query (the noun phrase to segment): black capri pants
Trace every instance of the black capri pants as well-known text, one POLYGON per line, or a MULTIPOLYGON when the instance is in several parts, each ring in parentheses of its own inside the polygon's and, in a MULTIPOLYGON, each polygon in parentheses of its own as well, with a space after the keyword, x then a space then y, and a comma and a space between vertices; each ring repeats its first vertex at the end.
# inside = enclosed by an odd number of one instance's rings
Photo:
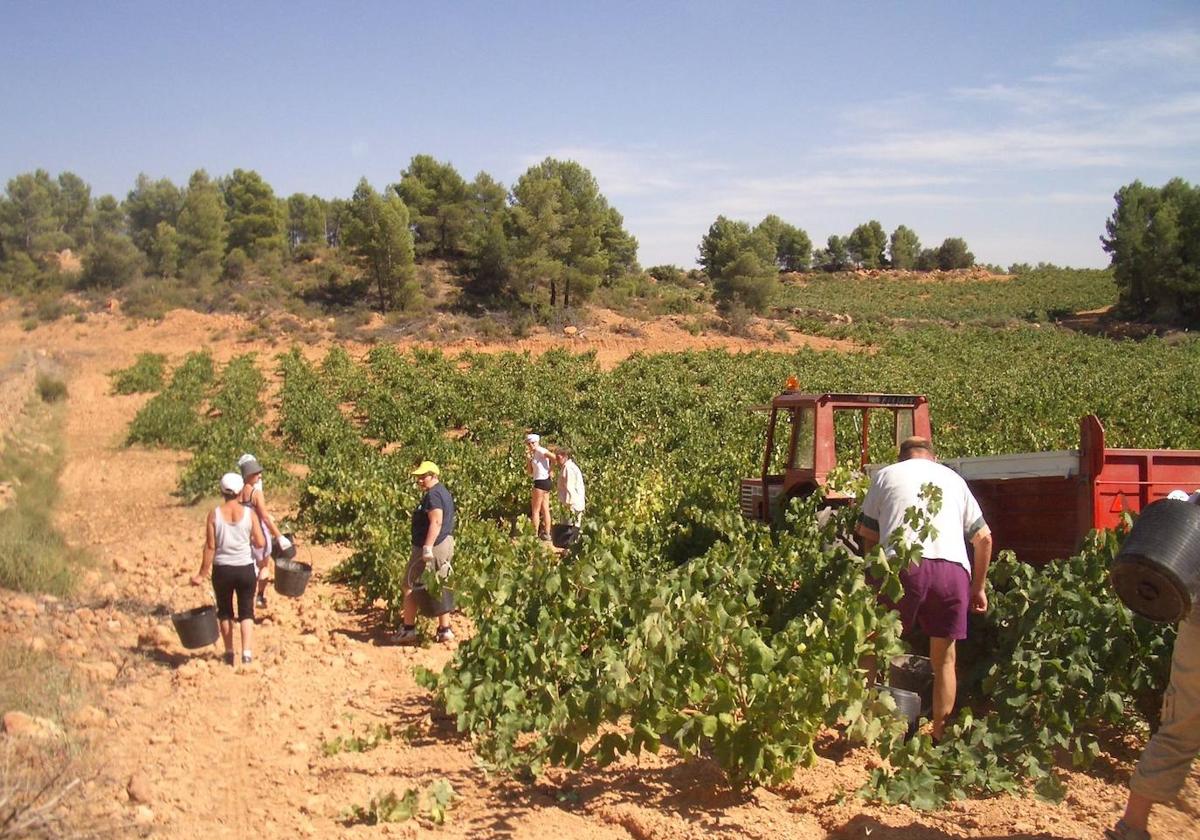
POLYGON ((240 565, 213 565, 212 583, 216 599, 218 620, 230 620, 234 618, 233 606, 234 594, 237 599, 237 616, 239 621, 254 620, 254 601, 257 581, 255 563, 240 565))

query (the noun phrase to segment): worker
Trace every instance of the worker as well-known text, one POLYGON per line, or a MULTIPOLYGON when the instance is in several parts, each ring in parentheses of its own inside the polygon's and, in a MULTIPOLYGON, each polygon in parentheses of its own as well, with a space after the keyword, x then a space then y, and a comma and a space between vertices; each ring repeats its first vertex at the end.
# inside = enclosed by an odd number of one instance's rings
MULTIPOLYGON (((450 576, 455 540, 453 534, 456 523, 456 507, 451 493, 440 481, 440 469, 436 463, 425 459, 411 473, 423 494, 412 515, 412 551, 404 578, 403 625, 393 638, 397 644, 412 645, 419 643, 415 622, 418 608, 413 591, 424 587, 422 576, 427 566, 431 566, 439 581, 445 581, 450 576)), ((445 643, 454 640, 454 635, 450 625, 450 614, 446 612, 437 617, 436 641, 445 643)))
MULTIPOLYGON (((1196 605, 1179 627, 1173 653, 1168 687, 1164 695, 1160 726, 1147 744, 1130 780, 1130 790, 1122 818, 1104 834, 1107 840, 1149 840, 1148 822, 1153 805, 1171 801, 1180 793, 1188 777, 1192 763, 1200 752, 1200 605, 1196 605)), ((1200 490, 1190 496, 1184 492, 1176 491, 1194 504, 1200 504, 1200 490)))
POLYGON ((552 453, 540 444, 540 435, 533 433, 525 434, 524 440, 526 447, 526 469, 532 480, 531 503, 531 522, 540 540, 547 541, 551 539, 552 523, 550 509, 549 493, 552 488, 551 475, 551 463, 552 453))
MULTIPOLYGON (((985 581, 992 554, 992 537, 978 504, 964 480, 952 470, 937 462, 931 443, 926 438, 910 437, 901 443, 898 462, 880 469, 871 481, 856 528, 866 552, 900 529, 910 544, 920 544, 923 559, 899 572, 904 594, 897 604, 881 596, 881 601, 899 612, 906 635, 917 626, 930 638, 930 657, 934 674, 932 736, 935 742, 940 741, 955 703, 957 687, 955 642, 966 638, 968 609, 981 613, 988 609, 985 581), (904 523, 906 511, 913 507, 928 509, 922 498, 925 485, 932 484, 941 489, 941 504, 936 513, 930 512, 934 532, 923 540, 904 523), (968 559, 964 538, 973 545, 973 565, 968 559)), ((884 546, 889 555, 895 553, 893 545, 884 546)))
POLYGON ((219 482, 223 503, 208 513, 206 524, 206 534, 200 570, 189 581, 198 587, 210 573, 216 602, 220 633, 224 646, 224 662, 234 665, 233 628, 235 594, 237 605, 237 617, 240 627, 242 663, 250 664, 252 660, 252 634, 254 622, 255 564, 251 550, 264 547, 265 541, 258 516, 254 509, 243 505, 240 498, 244 485, 241 474, 231 472, 225 474, 219 482))
POLYGON ((557 447, 553 453, 558 467, 557 488, 559 500, 569 510, 569 522, 578 529, 581 525, 585 506, 585 485, 583 475, 570 450, 564 447, 557 447))
POLYGON ((267 608, 266 591, 273 544, 278 544, 281 550, 287 550, 291 544, 290 540, 282 533, 267 508, 263 488, 263 469, 253 454, 245 453, 238 459, 238 467, 245 483, 240 499, 243 505, 255 509, 264 532, 265 546, 253 549, 257 578, 256 607, 262 609, 267 608))

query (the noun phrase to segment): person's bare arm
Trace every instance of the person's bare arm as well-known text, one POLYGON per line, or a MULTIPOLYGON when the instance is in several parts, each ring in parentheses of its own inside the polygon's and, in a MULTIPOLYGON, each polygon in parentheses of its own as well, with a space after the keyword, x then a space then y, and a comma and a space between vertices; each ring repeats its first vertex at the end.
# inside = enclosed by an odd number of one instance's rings
POLYGON ((257 512, 253 510, 251 512, 251 542, 254 548, 262 549, 266 544, 263 528, 257 512))
POLYGON ((272 535, 276 540, 283 535, 275 522, 268 512, 265 504, 265 500, 261 491, 256 490, 252 496, 254 509, 257 514, 262 527, 272 535))
POLYGON ((215 511, 210 511, 207 518, 205 543, 202 553, 202 564, 199 571, 190 580, 191 584, 198 586, 202 584, 203 580, 211 574, 212 566, 215 555, 216 544, 215 527, 215 511))
POLYGON ((986 576, 990 565, 993 548, 993 542, 989 528, 985 525, 971 537, 973 549, 973 571, 971 587, 971 610, 978 613, 986 612, 988 608, 988 601, 986 591, 986 576))
POLYGON ((433 508, 428 511, 429 527, 425 539, 423 547, 423 556, 428 557, 432 556, 432 550, 433 546, 436 541, 442 526, 444 515, 443 510, 439 508, 433 508))

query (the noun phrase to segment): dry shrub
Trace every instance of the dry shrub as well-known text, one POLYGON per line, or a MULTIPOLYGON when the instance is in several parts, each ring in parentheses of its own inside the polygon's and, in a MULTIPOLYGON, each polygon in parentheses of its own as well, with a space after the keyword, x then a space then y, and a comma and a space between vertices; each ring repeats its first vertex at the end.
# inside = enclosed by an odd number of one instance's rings
POLYGON ((52 740, 48 741, 6 736, 0 742, 0 840, 11 838, 60 838, 78 836, 69 823, 70 811, 66 805, 81 793, 81 778, 77 761, 66 741, 52 740))

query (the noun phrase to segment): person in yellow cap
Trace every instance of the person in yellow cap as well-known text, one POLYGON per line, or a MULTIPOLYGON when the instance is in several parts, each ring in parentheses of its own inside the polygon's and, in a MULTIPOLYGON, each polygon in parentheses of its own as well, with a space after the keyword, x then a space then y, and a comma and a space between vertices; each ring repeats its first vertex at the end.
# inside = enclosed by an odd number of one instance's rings
MULTIPOLYGON (((444 580, 449 576, 453 554, 456 517, 455 503, 449 490, 440 481, 440 469, 435 462, 424 460, 411 473, 423 494, 412 515, 412 551, 405 576, 402 626, 393 639, 399 644, 415 644, 420 641, 415 628, 416 615, 418 610, 413 590, 424 589, 421 579, 427 565, 431 565, 440 579, 444 580)), ((438 616, 437 642, 453 641, 449 612, 438 616)))

